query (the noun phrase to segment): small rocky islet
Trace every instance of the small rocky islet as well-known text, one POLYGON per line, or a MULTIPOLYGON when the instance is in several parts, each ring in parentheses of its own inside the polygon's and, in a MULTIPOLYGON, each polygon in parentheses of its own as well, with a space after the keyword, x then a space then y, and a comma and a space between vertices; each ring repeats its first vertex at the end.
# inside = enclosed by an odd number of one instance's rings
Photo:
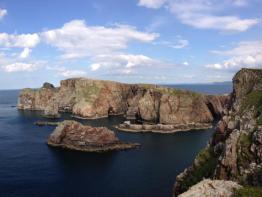
POLYGON ((123 150, 127 149, 136 148, 140 146, 139 144, 135 143, 125 143, 119 140, 116 136, 114 132, 105 127, 93 127, 79 123, 80 122, 66 120, 60 123, 59 124, 50 136, 47 142, 47 144, 54 147, 58 147, 87 152, 102 152, 116 150, 123 150))
MULTIPOLYGON (((91 119, 105 117, 112 115, 123 114, 128 120, 116 127, 120 130, 131 132, 147 132, 170 133, 181 131, 204 129, 212 127, 212 123, 215 119, 219 120, 215 128, 215 133, 205 149, 200 152, 194 160, 193 164, 176 177, 176 181, 173 188, 173 196, 197 196, 194 194, 209 194, 215 196, 220 193, 227 197, 235 196, 236 192, 240 196, 244 193, 250 196, 258 196, 262 195, 262 108, 262 69, 242 69, 233 77, 233 92, 229 95, 213 96, 200 94, 189 91, 185 91, 153 85, 143 84, 124 84, 116 82, 79 78, 63 80, 60 87, 56 88, 49 83, 45 83, 42 88, 36 90, 30 89, 23 89, 19 97, 18 108, 22 110, 43 110, 45 116, 51 118, 57 118, 61 112, 69 112, 73 116, 85 119, 91 119)), ((56 128, 49 138, 47 142, 51 146, 91 152, 101 152, 115 150, 120 150, 139 147, 137 143, 126 143, 119 141, 114 132, 103 127, 95 128, 81 124, 75 121, 65 121, 60 123, 52 123, 56 128)), ((39 125, 48 125, 48 123, 39 122, 39 125)))

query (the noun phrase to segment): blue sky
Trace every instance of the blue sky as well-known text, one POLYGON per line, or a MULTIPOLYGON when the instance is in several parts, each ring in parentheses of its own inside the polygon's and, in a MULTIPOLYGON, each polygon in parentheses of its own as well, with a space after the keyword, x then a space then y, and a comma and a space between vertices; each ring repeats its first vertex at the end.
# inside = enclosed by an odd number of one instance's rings
POLYGON ((261 10, 262 4, 261 0, 125 0, 91 0, 87 1, 81 0, 47 0, 43 1, 27 0, 0 0, 0 89, 8 89, 28 87, 39 87, 43 82, 48 81, 58 85, 61 79, 73 77, 85 77, 133 83, 206 83, 231 80, 234 73, 242 67, 262 67, 262 14, 261 10))

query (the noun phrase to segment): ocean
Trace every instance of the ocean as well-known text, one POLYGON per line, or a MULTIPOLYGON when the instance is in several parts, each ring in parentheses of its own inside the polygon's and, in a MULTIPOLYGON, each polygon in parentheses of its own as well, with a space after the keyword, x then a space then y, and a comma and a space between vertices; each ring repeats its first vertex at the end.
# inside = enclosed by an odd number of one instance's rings
MULTIPOLYGON (((14 107, 17 102, 17 98, 19 94, 19 90, 4 90, 0 92, 0 197, 26 197, 31 196, 38 197, 81 196, 100 197, 104 196, 111 197, 121 196, 130 197, 160 197, 171 196, 172 192, 172 188, 176 177, 186 167, 190 165, 196 155, 207 143, 214 131, 213 129, 185 132, 179 132, 174 134, 136 133, 138 134, 121 132, 114 128, 113 126, 123 121, 123 117, 117 116, 96 120, 81 120, 82 123, 94 126, 106 126, 113 130, 122 141, 137 142, 142 144, 141 149, 136 149, 117 152, 101 153, 86 153, 53 148, 46 145, 46 140, 54 128, 52 126, 40 127, 34 125, 35 120, 43 120, 41 112, 23 111, 18 110, 14 107)), ((229 93, 232 89, 231 84, 217 87, 216 86, 204 85, 170 85, 173 87, 192 90, 208 94, 220 94, 229 93)), ((63 114, 61 120, 70 118, 69 114, 63 114)))

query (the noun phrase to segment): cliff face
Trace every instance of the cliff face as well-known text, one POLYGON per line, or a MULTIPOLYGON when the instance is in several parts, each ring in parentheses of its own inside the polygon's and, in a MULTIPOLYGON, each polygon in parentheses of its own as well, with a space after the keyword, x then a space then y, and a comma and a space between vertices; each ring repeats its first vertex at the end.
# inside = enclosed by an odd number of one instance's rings
POLYGON ((87 118, 94 118, 107 117, 108 115, 123 114, 129 115, 131 112, 137 119, 153 123, 173 124, 184 123, 205 123, 212 122, 216 116, 220 116, 227 100, 227 96, 206 96, 192 92, 179 90, 152 85, 145 85, 141 84, 137 85, 125 84, 109 81, 95 80, 80 78, 63 80, 59 88, 54 88, 51 84, 45 83, 43 87, 37 90, 29 89, 25 89, 21 91, 18 104, 18 109, 29 110, 44 110, 48 113, 55 114, 54 110, 59 111, 67 111, 78 117, 87 118))
POLYGON ((174 196, 185 191, 190 187, 205 178, 209 178, 236 181, 243 185, 258 186, 262 186, 262 70, 256 69, 243 69, 237 73, 233 79, 234 90, 231 96, 231 103, 228 110, 224 110, 224 114, 220 121, 217 123, 216 130, 212 139, 206 148, 199 153, 195 159, 193 164, 177 177, 174 187, 174 196))

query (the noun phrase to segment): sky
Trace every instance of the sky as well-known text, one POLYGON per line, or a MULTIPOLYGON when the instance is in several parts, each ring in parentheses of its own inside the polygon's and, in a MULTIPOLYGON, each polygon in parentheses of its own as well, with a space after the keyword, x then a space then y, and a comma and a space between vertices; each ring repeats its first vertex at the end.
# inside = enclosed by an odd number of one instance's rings
POLYGON ((29 0, 0 0, 0 89, 16 89, 28 87, 34 88, 39 87, 46 81, 58 86, 60 80, 75 77, 84 77, 96 79, 112 80, 129 83, 178 84, 195 83, 206 83, 230 81, 235 73, 243 67, 262 68, 262 0, 87 0, 47 0, 43 1, 29 0))

